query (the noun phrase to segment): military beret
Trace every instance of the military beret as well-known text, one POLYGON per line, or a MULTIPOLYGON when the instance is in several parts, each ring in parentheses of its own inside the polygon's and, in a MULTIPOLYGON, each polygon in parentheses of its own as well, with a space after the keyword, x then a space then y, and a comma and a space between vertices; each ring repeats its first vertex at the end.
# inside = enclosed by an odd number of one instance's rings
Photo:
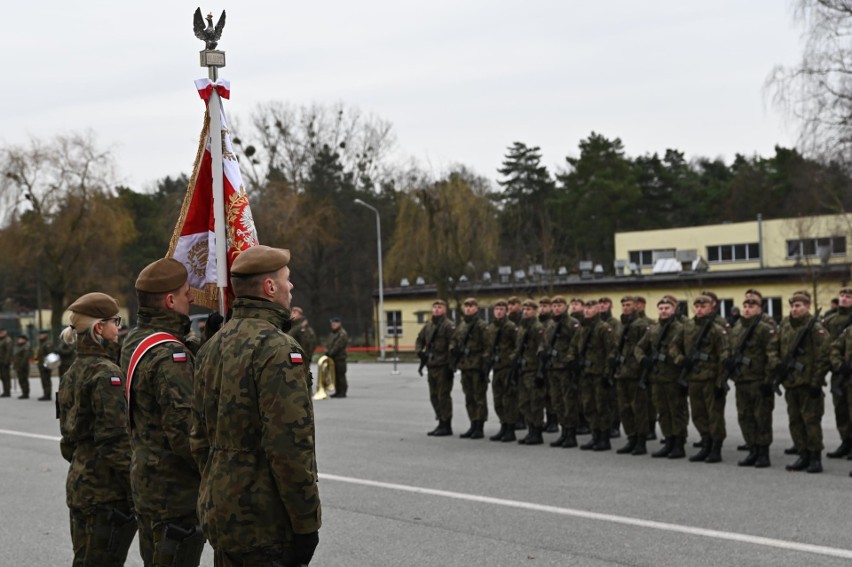
POLYGON ((81 296, 67 308, 72 312, 100 319, 105 319, 114 317, 119 313, 119 308, 117 300, 106 294, 98 292, 93 292, 81 296))
POLYGON ((586 302, 581 298, 577 297, 573 297, 570 301, 570 303, 579 303, 583 304, 586 302))
POLYGON ((612 300, 608 297, 605 296, 598 299, 599 303, 612 303, 612 300))
POLYGON ((811 301, 811 295, 799 292, 795 292, 789 299, 789 304, 791 305, 797 302, 804 303, 810 305, 811 301))
POLYGON ((447 302, 441 299, 436 299, 432 304, 432 306, 440 305, 446 308, 447 306, 447 302))
POLYGON ((743 305, 754 305, 759 306, 761 305, 761 301, 759 299, 753 298, 747 298, 743 301, 743 305))
POLYGON ((538 309, 538 304, 534 301, 530 299, 526 299, 528 300, 523 301, 522 306, 525 307, 529 307, 534 309, 538 309))
POLYGON ((623 296, 620 301, 622 303, 631 302, 635 300, 635 298, 634 297, 630 295, 625 295, 627 296, 623 296))
POLYGON ((839 290, 839 294, 844 295, 852 295, 852 287, 847 286, 845 287, 844 287, 839 290))
POLYGON ((703 291, 699 293, 701 296, 705 296, 709 298, 710 298, 711 302, 719 303, 718 302, 718 297, 716 293, 712 291, 703 291))
POLYGON ((677 308, 678 302, 673 296, 669 295, 664 295, 657 303, 657 305, 666 304, 670 305, 677 308))
POLYGON ((599 304, 599 300, 595 299, 590 299, 584 302, 584 307, 590 307, 595 306, 599 304))
POLYGON ((758 290, 754 288, 749 288, 751 289, 746 290, 745 295, 748 296, 752 295, 762 299, 763 297, 762 293, 758 290))
POLYGON ((29 337, 23 332, 18 335, 18 339, 24 339, 24 341, 28 341, 29 339, 29 337))
POLYGON ((465 299, 464 298, 463 305, 469 305, 478 306, 478 303, 476 299, 477 298, 469 297, 465 299))
POLYGON ((793 295, 802 295, 806 297, 810 300, 812 296, 811 295, 810 291, 809 291, 805 289, 800 289, 802 290, 797 290, 793 292, 793 295))
POLYGON ((713 303, 713 298, 705 294, 702 294, 698 296, 693 300, 693 305, 704 304, 709 304, 713 303))
POLYGON ((497 306, 507 307, 508 305, 507 301, 503 299, 498 299, 493 305, 493 307, 499 307, 497 306))
POLYGON ((140 291, 151 293, 161 293, 170 292, 179 289, 187 281, 188 275, 187 271, 183 264, 174 258, 162 258, 146 266, 140 273, 135 283, 135 288, 140 291))
POLYGON ((646 298, 643 296, 637 296, 639 295, 635 296, 634 295, 633 300, 637 303, 646 304, 646 298))
POLYGON ((508 298, 507 303, 511 305, 512 304, 520 304, 521 302, 520 298, 516 296, 512 296, 508 298))
POLYGON ((260 274, 265 274, 274 272, 286 266, 290 260, 290 251, 287 249, 273 248, 265 245, 258 245, 249 248, 241 252, 233 262, 231 269, 231 275, 236 277, 249 276, 260 274))
POLYGON ((328 320, 332 323, 339 323, 341 322, 341 318, 338 316, 333 316, 328 320))
POLYGON ((550 298, 546 297, 539 299, 539 302, 538 300, 539 305, 550 305, 552 304, 552 300, 550 298))
POLYGON ((558 295, 553 297, 551 301, 553 305, 554 304, 567 304, 567 301, 565 297, 560 295, 558 295))

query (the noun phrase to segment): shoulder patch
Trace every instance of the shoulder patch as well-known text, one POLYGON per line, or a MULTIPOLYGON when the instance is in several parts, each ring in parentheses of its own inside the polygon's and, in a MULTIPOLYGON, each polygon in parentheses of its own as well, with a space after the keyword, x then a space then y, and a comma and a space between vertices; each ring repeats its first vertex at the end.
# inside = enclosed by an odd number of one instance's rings
POLYGON ((289 354, 290 360, 290 362, 295 365, 300 365, 304 363, 302 354, 298 352, 292 352, 289 354))
POLYGON ((178 353, 173 353, 172 356, 173 362, 178 363, 185 363, 187 360, 187 356, 186 352, 176 352, 178 353))
POLYGON ((116 376, 112 376, 111 378, 110 376, 110 382, 111 386, 118 386, 118 387, 122 386, 122 381, 120 377, 116 376))

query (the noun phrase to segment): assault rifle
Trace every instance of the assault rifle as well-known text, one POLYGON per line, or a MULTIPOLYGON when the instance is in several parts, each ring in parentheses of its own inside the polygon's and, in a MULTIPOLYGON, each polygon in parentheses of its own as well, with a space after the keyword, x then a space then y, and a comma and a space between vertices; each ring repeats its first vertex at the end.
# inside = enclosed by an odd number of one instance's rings
POLYGON ((418 373, 421 377, 423 374, 423 368, 426 367, 428 361, 431 357, 433 352, 433 345, 438 331, 440 327, 440 324, 435 324, 435 327, 426 346, 426 350, 420 352, 418 355, 420 359, 420 364, 418 368, 418 373))
POLYGON ((775 378, 773 382, 773 387, 776 394, 780 396, 782 393, 780 386, 785 381, 796 371, 801 371, 804 367, 801 363, 797 362, 797 358, 804 353, 804 341, 813 329, 819 317, 822 308, 818 308, 808 324, 800 331, 787 355, 775 371, 775 378))
MULTIPOLYGON (((842 397, 845 396, 845 388, 852 373, 852 360, 847 359, 842 364, 840 368, 836 371, 837 376, 835 377, 835 372, 832 370, 832 378, 831 393, 836 396, 842 397)), ((846 323, 841 331, 838 335, 838 337, 842 336, 852 324, 852 316, 849 316, 846 323)))
POLYGON ((583 343, 577 357, 574 361, 571 369, 573 374, 572 378, 569 382, 570 387, 574 390, 579 390, 579 381, 584 371, 590 364, 587 359, 587 354, 590 344, 592 335, 594 328, 590 327, 587 334, 584 338, 583 343))
POLYGON ((524 360, 523 356, 531 333, 531 328, 527 327, 522 338, 520 346, 517 353, 512 361, 509 377, 509 383, 514 386, 517 387, 524 360))
POLYGON ((617 349, 614 354, 610 359, 610 370, 605 379, 606 384, 610 387, 614 384, 615 378, 625 359, 622 352, 625 344, 631 322, 627 322, 622 330, 617 349))
POLYGON ((453 356, 452 362, 450 368, 453 373, 454 373, 463 357, 469 354, 469 349, 467 345, 478 320, 478 317, 473 317, 467 328, 460 347, 457 346, 452 352, 453 356))
POLYGON ((499 345, 506 322, 505 320, 498 328, 494 340, 488 360, 487 359, 485 371, 486 377, 492 370, 497 362, 499 345))
POLYGON ((539 353, 539 362, 535 379, 536 384, 540 387, 545 384, 546 377, 545 372, 551 362, 553 357, 556 353, 555 349, 555 345, 558 339, 561 334, 564 321, 564 314, 563 318, 558 322, 547 348, 539 353))
POLYGON ((671 321, 665 325, 658 339, 652 349, 651 354, 647 357, 643 358, 642 371, 639 377, 638 387, 643 390, 647 389, 647 385, 648 377, 652 374, 658 363, 666 360, 666 355, 660 351, 663 343, 672 325, 673 321, 671 321))
POLYGON ((725 361, 725 372, 722 378, 722 383, 720 387, 727 393, 730 389, 728 381, 734 379, 742 373, 742 366, 749 367, 752 361, 748 357, 744 356, 744 352, 761 321, 761 316, 755 316, 754 319, 739 342, 737 348, 730 358, 725 361))
POLYGON ((714 318, 711 314, 707 319, 700 331, 698 336, 695 341, 692 349, 683 362, 682 369, 676 383, 683 388, 688 390, 688 378, 697 365, 699 361, 708 359, 706 355, 699 351, 705 341, 711 327, 714 323, 714 318))

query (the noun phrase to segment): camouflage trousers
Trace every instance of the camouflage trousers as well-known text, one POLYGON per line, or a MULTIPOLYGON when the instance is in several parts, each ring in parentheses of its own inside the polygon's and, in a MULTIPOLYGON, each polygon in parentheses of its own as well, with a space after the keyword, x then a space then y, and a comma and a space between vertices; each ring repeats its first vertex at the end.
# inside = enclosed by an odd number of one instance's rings
POLYGON ((609 396, 609 404, 611 420, 611 427, 614 429, 618 429, 621 420, 619 411, 618 410, 619 404, 618 391, 614 383, 613 386, 607 389, 609 396))
POLYGON ((639 389, 638 384, 638 378, 632 379, 620 379, 616 381, 616 387, 619 413, 624 430, 627 436, 639 435, 644 436, 648 433, 648 397, 647 389, 639 389))
POLYGON ((562 387, 562 381, 560 375, 561 371, 556 369, 548 369, 546 372, 546 394, 547 396, 546 411, 553 413, 557 418, 560 424, 565 424, 562 420, 564 413, 564 397, 562 387))
POLYGON ((546 390, 544 386, 535 386, 535 371, 522 372, 519 382, 518 395, 520 413, 531 426, 541 427, 544 422, 544 413, 546 390))
POLYGON ((335 392, 340 395, 346 395, 348 390, 347 369, 347 364, 345 359, 341 360, 335 360, 335 392))
MULTIPOLYGON (((852 441, 852 424, 850 424, 850 406, 852 403, 849 396, 849 388, 844 388, 843 394, 839 396, 832 392, 832 399, 834 408, 835 420, 837 429, 840 436, 841 440, 848 440, 852 441)), ((832 388, 841 377, 835 376, 832 372, 831 381, 832 388)))
POLYGON ((600 375, 585 374, 580 381, 581 396, 583 412, 593 430, 604 430, 609 431, 613 424, 613 407, 611 403, 614 387, 605 387, 604 382, 604 377, 600 375))
POLYGON ((453 385, 453 374, 450 373, 448 366, 440 366, 436 367, 428 367, 428 379, 430 399, 437 420, 442 421, 451 421, 453 413, 451 393, 453 385))
POLYGON ((679 385, 674 382, 655 382, 651 388, 654 399, 654 405, 659 415, 659 421, 662 433, 666 438, 675 437, 687 439, 688 411, 687 399, 679 385))
POLYGON ((492 391, 494 410, 501 424, 515 424, 518 420, 519 415, 518 404, 518 387, 510 383, 511 367, 506 367, 499 370, 494 369, 492 384, 492 391))
POLYGON ((175 554, 172 548, 174 540, 165 536, 168 526, 176 526, 184 530, 190 530, 198 526, 197 514, 193 513, 176 518, 161 519, 146 515, 137 514, 139 533, 139 542, 140 554, 146 567, 159 567, 163 566, 176 567, 198 567, 203 549, 203 537, 200 545, 195 546, 186 553, 180 553, 188 550, 179 550, 179 554, 175 560, 170 558, 175 554))
POLYGON ((785 397, 787 407, 790 433, 795 447, 801 451, 820 452, 824 449, 821 423, 824 412, 824 398, 821 392, 817 398, 811 397, 808 387, 803 387, 786 388, 785 397))
POLYGON ((483 372, 477 369, 466 370, 461 370, 461 382, 462 388, 465 398, 465 405, 469 419, 473 421, 479 420, 486 421, 488 417, 488 406, 487 402, 488 380, 487 375, 483 372))
POLYGON ((690 382, 688 388, 688 394, 693 423, 698 431, 702 438, 708 437, 715 441, 723 441, 726 437, 725 410, 726 396, 717 397, 715 381, 690 382))
POLYGON ((214 567, 298 567, 299 565, 295 557, 293 550, 289 549, 269 551, 256 551, 248 553, 232 553, 221 551, 214 551, 214 567))
POLYGON ((9 364, 0 364, 0 381, 2 384, 2 393, 11 393, 11 368, 9 364))
POLYGON ((136 531, 136 524, 129 506, 126 502, 119 502, 112 505, 97 506, 89 510, 70 509, 70 530, 74 555, 72 567, 123 567, 136 531), (114 508, 130 519, 121 525, 115 521, 111 521, 110 515, 114 508))
POLYGON ((647 410, 646 414, 648 418, 648 432, 654 432, 658 418, 658 412, 655 405, 653 390, 653 385, 648 381, 646 388, 647 410))
POLYGON ((559 389, 562 396, 559 406, 558 420, 560 425, 572 429, 576 429, 579 425, 579 419, 581 402, 578 383, 574 378, 569 368, 552 370, 552 380, 559 382, 559 389))
POLYGON ((30 391, 29 380, 29 371, 30 369, 28 362, 27 365, 23 365, 15 368, 21 390, 22 395, 28 396, 30 391))
POLYGON ((770 446, 773 440, 772 422, 773 424, 773 412, 775 405, 775 395, 765 396, 760 392, 760 382, 756 380, 747 382, 736 383, 736 401, 738 421, 745 443, 750 446, 770 446))
POLYGON ((597 429, 596 424, 597 414, 595 400, 595 381, 593 376, 584 373, 579 379, 579 389, 580 409, 585 419, 593 429, 597 429))
POLYGON ((43 395, 46 397, 50 397, 52 390, 52 369, 45 368, 39 365, 39 370, 42 388, 43 388, 43 395))

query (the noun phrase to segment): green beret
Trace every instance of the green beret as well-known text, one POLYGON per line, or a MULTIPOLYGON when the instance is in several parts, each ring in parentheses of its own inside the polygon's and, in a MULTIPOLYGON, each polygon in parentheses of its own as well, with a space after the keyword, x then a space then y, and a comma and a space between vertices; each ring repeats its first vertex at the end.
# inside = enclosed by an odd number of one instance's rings
POLYGON ((106 294, 98 292, 93 292, 81 296, 67 308, 72 312, 100 319, 105 319, 114 317, 119 313, 119 308, 117 300, 106 294))
POLYGON ((565 297, 561 295, 556 295, 551 300, 552 304, 566 304, 567 306, 567 301, 565 297))
POLYGON ((173 258, 162 258, 146 266, 140 273, 135 283, 135 288, 140 291, 150 293, 163 293, 175 291, 184 285, 188 278, 188 274, 186 269, 182 263, 173 258))
POLYGON ((522 302, 522 306, 525 307, 536 309, 538 309, 539 305, 534 301, 530 299, 528 299, 522 302))
POLYGON ((286 249, 273 248, 265 245, 258 245, 249 248, 239 254, 233 262, 231 269, 231 275, 236 277, 249 276, 260 274, 265 274, 274 272, 288 265, 290 258, 290 251, 286 249))

